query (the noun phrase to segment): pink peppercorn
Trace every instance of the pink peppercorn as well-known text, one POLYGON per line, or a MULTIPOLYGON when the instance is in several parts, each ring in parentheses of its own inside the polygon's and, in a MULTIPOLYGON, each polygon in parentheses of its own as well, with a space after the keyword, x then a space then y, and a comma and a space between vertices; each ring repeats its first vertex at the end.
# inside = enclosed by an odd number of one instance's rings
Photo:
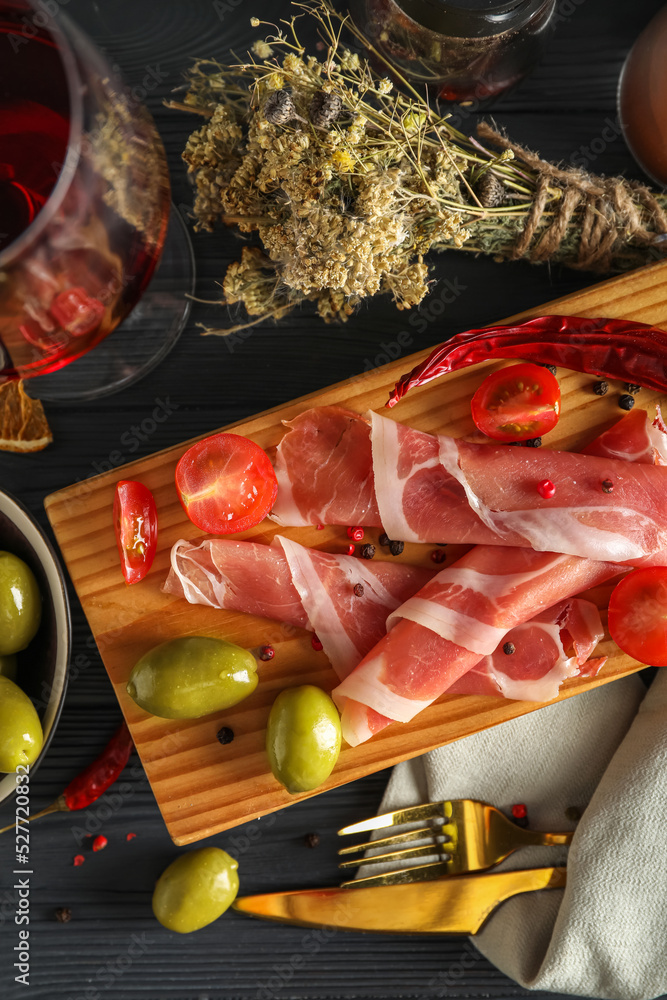
POLYGON ((526 805, 522 803, 517 803, 519 804, 514 804, 511 808, 512 815, 516 818, 519 819, 525 818, 527 815, 527 809, 526 805))
POLYGON ((347 533, 348 537, 352 539, 356 542, 362 541, 364 537, 364 528, 356 526, 358 527, 347 527, 347 533))
POLYGON ((93 840, 92 848, 94 852, 98 852, 104 849, 108 844, 108 839, 103 835, 99 835, 93 840))
POLYGON ((131 840, 136 838, 137 834, 133 832, 129 832, 126 836, 126 841, 131 841, 131 840))
POLYGON ((556 488, 554 484, 551 480, 546 479, 541 481, 537 485, 537 491, 542 498, 546 499, 550 499, 554 497, 556 492, 556 488))
POLYGON ((262 661, 267 661, 271 660, 275 656, 275 652, 274 648, 270 645, 264 645, 259 648, 258 654, 258 658, 262 661))
POLYGON ((430 557, 433 562, 437 564, 443 563, 447 557, 446 553, 440 549, 436 549, 431 552, 430 557))
POLYGON ((354 555, 356 551, 356 547, 354 544, 350 544, 347 549, 346 552, 347 555, 352 556, 354 555))
POLYGON ((73 865, 76 867, 80 866, 85 862, 85 858, 83 855, 79 854, 80 855, 76 855, 73 859, 73 865))
POLYGON ((311 639, 311 644, 313 649, 317 651, 321 651, 323 649, 323 645, 317 636, 314 633, 311 639))

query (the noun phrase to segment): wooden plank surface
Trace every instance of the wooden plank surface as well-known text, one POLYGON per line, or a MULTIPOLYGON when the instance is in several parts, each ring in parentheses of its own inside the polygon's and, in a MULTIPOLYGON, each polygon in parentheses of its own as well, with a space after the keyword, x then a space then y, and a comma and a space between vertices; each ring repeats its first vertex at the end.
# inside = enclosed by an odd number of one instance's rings
MULTIPOLYGON (((160 591, 168 570, 170 549, 176 539, 204 537, 184 515, 174 488, 175 465, 192 440, 55 493, 46 499, 47 512, 172 839, 181 845, 273 811, 306 796, 290 796, 269 773, 264 750, 264 729, 271 702, 282 688, 299 683, 315 683, 329 690, 337 681, 323 654, 312 651, 309 634, 247 615, 195 606, 160 591), (250 648, 270 641, 276 649, 275 660, 261 665, 258 691, 236 708, 198 720, 183 722, 155 718, 140 710, 125 693, 126 680, 137 658, 158 643, 183 634, 216 635, 250 648), (155 494, 160 520, 159 550, 150 574, 140 585, 127 588, 120 573, 111 516, 115 483, 122 478, 142 480, 155 494), (222 747, 214 736, 223 722, 237 734, 233 743, 222 747)), ((394 724, 357 749, 345 747, 333 774, 320 791, 345 783, 402 760, 538 708, 537 704, 485 697, 446 695, 408 724, 394 724)), ((282 422, 312 405, 341 404, 359 412, 382 408, 397 378, 425 355, 421 352, 225 428, 250 437, 270 452, 283 436, 282 422)), ((549 312, 573 315, 625 317, 658 324, 667 322, 667 264, 659 264, 535 309, 525 315, 549 312)), ((453 374, 410 393, 389 415, 419 429, 462 436, 474 433, 469 410, 470 396, 495 363, 487 363, 453 374)), ((563 415, 548 444, 570 450, 584 444, 621 415, 618 405, 620 384, 614 383, 605 398, 592 393, 593 377, 559 369, 563 415)), ((597 678, 576 678, 566 683, 560 697, 568 697, 640 668, 607 640, 601 650, 610 658, 597 678)), ((344 527, 285 529, 284 533, 306 545, 343 552, 347 544, 344 527)), ((402 560, 430 565, 428 546, 407 545, 402 560)), ((241 537, 268 543, 277 529, 267 520, 241 537)), ((650 405, 659 395, 643 389, 636 405, 650 405)), ((593 594, 604 611, 610 586, 593 594)), ((448 563, 464 550, 450 545, 448 563)))

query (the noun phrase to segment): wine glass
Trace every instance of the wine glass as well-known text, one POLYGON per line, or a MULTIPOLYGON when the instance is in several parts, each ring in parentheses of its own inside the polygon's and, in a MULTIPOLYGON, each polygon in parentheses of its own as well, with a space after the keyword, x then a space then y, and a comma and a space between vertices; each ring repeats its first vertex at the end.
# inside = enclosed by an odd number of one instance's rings
POLYGON ((176 212, 170 224, 170 186, 164 149, 149 113, 126 89, 92 42, 62 13, 56 0, 0 0, 0 380, 18 377, 34 379, 35 394, 45 399, 92 398, 136 381, 165 355, 177 338, 188 316, 194 269, 187 231, 176 212), (147 290, 159 262, 160 271, 147 290))

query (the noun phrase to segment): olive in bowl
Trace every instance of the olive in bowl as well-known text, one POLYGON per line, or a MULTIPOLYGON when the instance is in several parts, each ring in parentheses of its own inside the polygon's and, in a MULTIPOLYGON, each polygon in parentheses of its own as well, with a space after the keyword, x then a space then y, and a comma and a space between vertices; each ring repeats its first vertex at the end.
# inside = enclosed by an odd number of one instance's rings
MULTIPOLYGON (((27 599, 21 608, 4 606, 5 615, 3 633, 8 651, 0 650, 0 677, 9 679, 1 682, 12 695, 12 701, 21 715, 21 720, 8 711, 6 725, 11 725, 30 716, 32 744, 35 736, 35 720, 24 700, 9 684, 13 682, 27 697, 35 708, 41 731, 39 738, 41 749, 30 767, 30 774, 34 772, 45 756, 63 705, 67 679, 71 638, 70 614, 64 575, 57 558, 44 532, 26 508, 10 495, 0 489, 0 552, 9 554, 0 563, 0 588, 9 581, 14 585, 19 581, 21 594, 27 599), (24 610, 29 608, 30 613, 24 616, 24 610), (7 638, 11 630, 11 643, 7 638)), ((11 795, 16 785, 16 773, 9 772, 0 774, 0 803, 11 795)), ((5 763, 15 761, 14 751, 34 756, 34 748, 18 747, 10 743, 5 763)))

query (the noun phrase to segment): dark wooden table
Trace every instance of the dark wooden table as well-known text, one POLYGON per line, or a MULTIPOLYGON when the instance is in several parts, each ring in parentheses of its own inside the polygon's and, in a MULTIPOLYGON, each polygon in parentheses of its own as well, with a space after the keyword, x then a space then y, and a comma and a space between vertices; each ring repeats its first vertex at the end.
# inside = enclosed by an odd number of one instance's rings
MULTIPOLYGON (((254 921, 232 913, 195 935, 184 937, 164 931, 151 916, 150 901, 155 878, 176 854, 136 757, 123 795, 111 792, 85 813, 51 816, 35 826, 32 837, 31 974, 29 989, 15 983, 11 838, 0 841, 0 999, 111 1000, 213 1000, 243 998, 436 998, 512 997, 527 994, 480 957, 466 940, 409 938, 320 933, 254 921), (85 834, 100 831, 110 844, 100 855, 89 852, 85 834), (53 916, 57 907, 71 907, 72 921, 62 925, 53 916), (75 869, 71 859, 83 849, 87 862, 75 869)), ((173 414, 146 436, 131 457, 139 457, 381 364, 383 345, 407 328, 412 338, 406 353, 429 346, 462 329, 486 323, 585 286, 596 278, 566 269, 511 264, 449 252, 432 261, 437 295, 448 279, 460 292, 437 318, 425 300, 419 312, 427 321, 421 334, 384 298, 363 309, 342 327, 323 326, 311 312, 298 313, 277 327, 261 326, 240 343, 200 337, 195 323, 225 321, 227 315, 213 306, 195 305, 188 327, 170 356, 144 381, 116 395, 83 405, 50 404, 47 410, 56 440, 47 451, 30 457, 0 453, 0 484, 23 500, 44 525, 43 499, 47 494, 115 463, 126 431, 148 417, 159 399, 173 403, 173 414)), ((559 0, 559 25, 538 70, 492 110, 496 120, 515 139, 555 160, 576 163, 600 172, 640 176, 618 132, 615 101, 618 75, 629 45, 661 4, 660 0, 559 0)), ((70 0, 66 9, 123 70, 130 85, 140 87, 147 74, 158 82, 147 96, 170 157, 175 203, 185 216, 192 201, 180 153, 196 119, 164 109, 162 103, 194 56, 224 57, 231 46, 240 54, 256 36, 249 24, 251 14, 274 20, 289 13, 287 0, 160 0, 70 0)), ((375 811, 388 776, 385 771, 212 839, 239 859, 243 892, 337 884, 335 829, 375 811), (303 835, 318 831, 320 846, 308 848, 303 835)), ((33 807, 45 805, 100 751, 119 720, 119 709, 74 593, 72 674, 62 718, 48 756, 31 783, 33 807)), ((232 232, 193 236, 200 298, 214 298, 228 262, 239 255, 241 244, 232 232)), ((0 826, 12 820, 12 805, 0 809, 0 826)))

